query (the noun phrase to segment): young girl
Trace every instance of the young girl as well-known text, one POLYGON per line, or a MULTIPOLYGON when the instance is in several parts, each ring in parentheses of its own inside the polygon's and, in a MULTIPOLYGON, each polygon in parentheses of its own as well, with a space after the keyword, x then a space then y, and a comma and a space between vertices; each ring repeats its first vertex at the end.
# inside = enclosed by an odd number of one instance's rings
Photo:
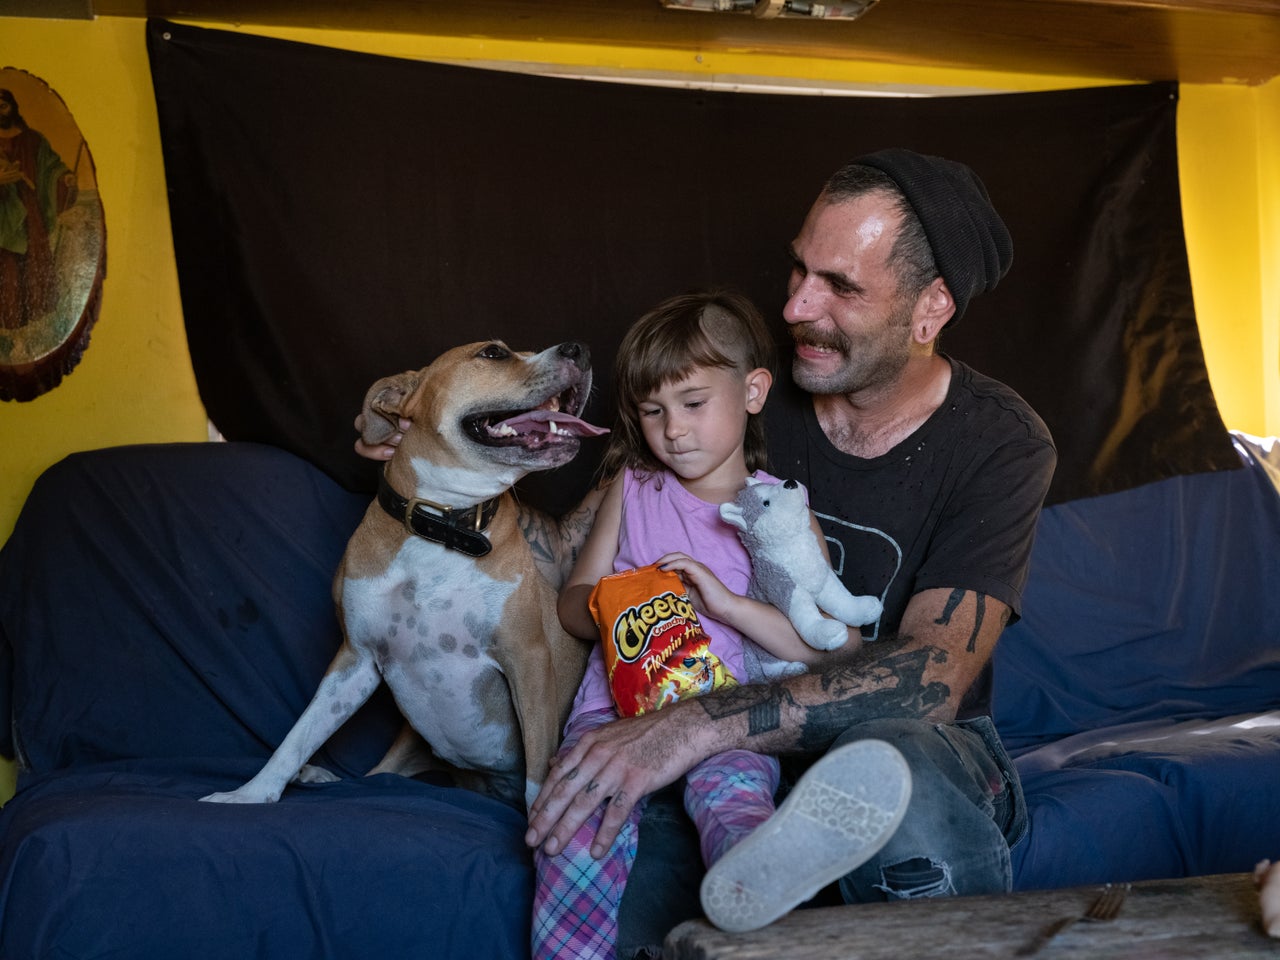
MULTIPOLYGON (((559 600, 559 616, 568 632, 585 639, 600 639, 587 602, 597 582, 608 574, 652 564, 679 572, 716 655, 738 683, 748 682, 743 662, 744 643, 756 642, 780 659, 815 664, 829 656, 807 647, 779 609, 744 596, 750 574, 750 561, 733 528, 719 518, 718 505, 732 499, 750 475, 768 482, 778 482, 763 472, 765 445, 760 414, 772 383, 773 346, 760 315, 745 297, 725 293, 682 295, 663 302, 629 328, 614 362, 618 417, 601 471, 612 481, 587 540, 559 600)), ((612 849, 597 859, 590 849, 604 809, 597 810, 557 856, 535 849, 536 885, 532 941, 534 958, 605 958, 614 956, 619 905, 635 853, 643 803, 637 804, 612 849)), ((736 750, 709 758, 686 776, 685 805, 699 831, 702 856, 708 866, 772 814, 779 773, 777 758, 736 750)), ((586 730, 617 718, 600 646, 597 642, 568 720, 562 752, 568 750, 586 730)), ((815 536, 823 542, 815 519, 810 517, 815 536)))

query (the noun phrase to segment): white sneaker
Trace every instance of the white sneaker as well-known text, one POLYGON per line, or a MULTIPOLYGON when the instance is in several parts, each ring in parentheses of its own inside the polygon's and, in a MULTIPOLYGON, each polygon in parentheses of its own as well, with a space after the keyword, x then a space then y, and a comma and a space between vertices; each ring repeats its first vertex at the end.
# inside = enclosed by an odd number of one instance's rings
POLYGON ((911 792, 910 770, 899 751, 884 741, 868 739, 847 744, 827 754, 806 772, 774 814, 710 868, 701 884, 701 904, 708 919, 723 931, 742 932, 765 926, 871 858, 891 838, 906 810, 911 792))

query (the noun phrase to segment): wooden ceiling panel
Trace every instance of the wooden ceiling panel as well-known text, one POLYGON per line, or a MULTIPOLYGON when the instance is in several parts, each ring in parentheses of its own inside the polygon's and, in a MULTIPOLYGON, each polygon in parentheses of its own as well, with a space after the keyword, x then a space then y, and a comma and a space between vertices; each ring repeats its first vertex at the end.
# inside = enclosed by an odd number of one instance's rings
POLYGON ((682 49, 727 49, 916 65, 1066 75, 1123 80, 1262 83, 1280 74, 1280 0, 883 0, 856 21, 814 21, 663 9, 657 0, 91 0, 96 14, 272 25, 610 44, 654 45, 682 49))

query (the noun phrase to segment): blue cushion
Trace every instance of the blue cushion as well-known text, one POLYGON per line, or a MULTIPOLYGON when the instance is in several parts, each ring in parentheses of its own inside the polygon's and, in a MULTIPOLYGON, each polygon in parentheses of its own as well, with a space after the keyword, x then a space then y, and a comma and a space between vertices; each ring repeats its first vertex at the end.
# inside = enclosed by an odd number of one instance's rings
POLYGON ((1150 719, 1208 717, 1265 711, 1280 703, 1280 498, 1267 472, 1238 443, 1246 469, 1181 476, 1118 493, 1056 505, 1042 512, 1020 621, 1004 632, 994 657, 993 715, 1006 745, 1015 753, 1046 741, 1092 729, 1150 719))
POLYGON ((1075 769, 1022 778, 1030 817, 1030 828, 1023 840, 1012 848, 1014 890, 1042 889, 1183 875, 1187 843, 1181 835, 1177 812, 1178 797, 1169 786, 1124 769, 1075 769), (1130 856, 1137 849, 1140 857, 1130 856))
MULTIPOLYGON (((258 444, 173 444, 114 448, 73 455, 49 469, 37 482, 0 557, 0 645, 8 654, 10 676, 0 675, 0 716, 10 716, 26 768, 35 774, 73 765, 139 757, 225 756, 266 758, 310 700, 341 639, 330 591, 334 570, 370 499, 344 491, 314 467, 284 451, 258 444)), ((399 716, 386 690, 341 730, 318 759, 342 775, 359 775, 375 764, 401 724, 399 716)))
POLYGON ((1280 819, 1275 798, 1280 795, 1280 711, 1258 717, 1202 721, 1144 723, 1083 734, 1024 753, 1017 761, 1032 825, 1025 839, 1012 850, 1016 890, 1247 871, 1261 858, 1280 852, 1280 819))
POLYGON ((0 956, 82 959, 106 957, 253 960, 434 956, 527 957, 533 875, 523 838, 524 818, 514 810, 471 792, 390 776, 290 788, 277 805, 199 804, 196 796, 230 788, 256 771, 256 763, 218 761, 117 761, 32 779, 0 813, 0 918, 0 956))

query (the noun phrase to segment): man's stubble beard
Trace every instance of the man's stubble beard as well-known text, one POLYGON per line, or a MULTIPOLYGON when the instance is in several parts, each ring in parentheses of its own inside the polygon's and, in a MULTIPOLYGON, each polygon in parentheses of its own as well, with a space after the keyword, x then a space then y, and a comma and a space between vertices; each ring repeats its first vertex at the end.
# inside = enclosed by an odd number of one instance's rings
POLYGON ((831 334, 818 333, 807 324, 797 324, 789 329, 794 343, 824 347, 835 350, 844 360, 839 369, 828 375, 814 373, 797 357, 793 360, 792 373, 795 383, 808 393, 822 395, 851 395, 892 382, 898 378, 910 358, 910 329, 911 313, 909 304, 896 306, 886 326, 873 336, 865 336, 858 345, 838 329, 831 334))

